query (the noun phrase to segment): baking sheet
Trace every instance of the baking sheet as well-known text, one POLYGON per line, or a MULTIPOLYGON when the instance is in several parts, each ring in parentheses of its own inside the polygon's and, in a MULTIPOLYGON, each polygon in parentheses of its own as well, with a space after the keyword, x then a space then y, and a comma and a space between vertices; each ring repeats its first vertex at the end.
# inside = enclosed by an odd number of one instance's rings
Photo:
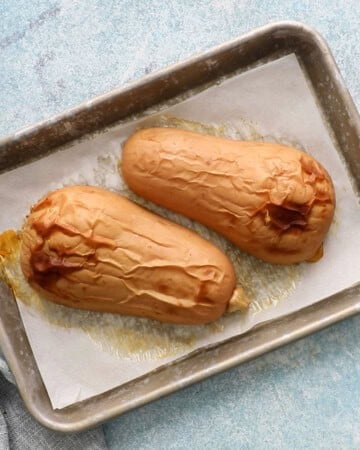
MULTIPOLYGON (((337 208, 335 220, 325 244, 325 257, 318 263, 284 267, 272 266, 245 255, 214 233, 181 217, 152 206, 156 211, 195 229, 225 250, 236 265, 238 278, 253 301, 248 315, 232 314, 211 325, 199 327, 183 327, 159 324, 151 321, 72 310, 44 302, 18 289, 18 295, 24 297, 18 303, 26 331, 53 407, 60 408, 108 390, 200 348, 246 331, 256 324, 300 309, 354 284, 360 279, 360 256, 356 252, 360 239, 357 230, 360 220, 360 208, 344 166, 331 140, 306 80, 293 54, 225 81, 169 109, 160 117, 156 115, 127 125, 122 125, 27 166, 0 176, 0 199, 3 213, 0 218, 0 229, 19 228, 31 205, 48 191, 64 185, 84 183, 104 186, 135 198, 124 186, 117 172, 120 143, 135 129, 142 126, 156 125, 177 126, 242 139, 255 139, 285 143, 303 148, 325 165, 334 181, 337 197, 337 208)), ((149 207, 149 203, 136 199, 149 207)))

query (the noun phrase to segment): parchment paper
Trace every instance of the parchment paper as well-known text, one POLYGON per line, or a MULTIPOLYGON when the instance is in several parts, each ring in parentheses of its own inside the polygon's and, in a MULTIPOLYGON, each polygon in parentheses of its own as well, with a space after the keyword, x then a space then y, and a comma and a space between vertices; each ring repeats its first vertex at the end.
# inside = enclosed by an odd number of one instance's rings
POLYGON ((83 141, 43 159, 0 176, 0 199, 1 205, 0 230, 21 228, 22 222, 32 205, 49 191, 65 185, 78 184, 100 185, 125 194, 152 209, 198 231, 226 251, 234 262, 239 280, 253 302, 247 314, 231 314, 212 325, 197 327, 179 327, 146 320, 73 310, 52 304, 18 301, 21 316, 35 357, 53 407, 60 408, 101 393, 147 373, 196 349, 242 333, 259 323, 293 312, 346 288, 360 280, 360 207, 345 167, 331 139, 303 73, 293 54, 234 77, 193 96, 157 115, 138 120, 130 124, 117 126, 102 134, 83 141), (215 233, 178 215, 167 212, 137 198, 127 190, 117 172, 117 164, 120 154, 120 144, 136 128, 158 124, 168 126, 178 126, 240 139, 274 141, 301 147, 320 161, 328 170, 334 182, 337 198, 336 216, 324 246, 325 255, 318 263, 284 267, 272 266, 245 255, 215 233))

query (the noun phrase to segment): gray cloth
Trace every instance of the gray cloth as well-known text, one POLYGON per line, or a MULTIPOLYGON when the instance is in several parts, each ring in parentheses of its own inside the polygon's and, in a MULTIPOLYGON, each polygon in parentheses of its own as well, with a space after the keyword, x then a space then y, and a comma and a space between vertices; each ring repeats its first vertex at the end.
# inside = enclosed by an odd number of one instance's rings
POLYGON ((87 450, 101 450, 107 448, 103 432, 101 427, 85 432, 73 434, 64 434, 51 431, 43 427, 32 418, 25 409, 22 401, 13 382, 13 377, 4 360, 0 353, 0 450, 72 450, 76 449, 87 450))

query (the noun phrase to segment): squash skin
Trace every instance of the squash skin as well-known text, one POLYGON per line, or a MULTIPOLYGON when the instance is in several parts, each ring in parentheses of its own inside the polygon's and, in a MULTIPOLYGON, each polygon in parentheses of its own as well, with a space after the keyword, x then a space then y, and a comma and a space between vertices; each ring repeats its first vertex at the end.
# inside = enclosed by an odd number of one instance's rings
POLYGON ((213 229, 227 238, 243 250, 267 262, 279 264, 291 264, 313 259, 321 247, 334 215, 335 199, 333 184, 327 172, 316 160, 306 153, 291 147, 270 143, 239 141, 211 136, 173 128, 148 128, 136 132, 125 142, 120 165, 123 176, 129 187, 137 194, 157 204, 182 214, 213 229))
POLYGON ((70 307, 145 317, 171 323, 192 324, 207 323, 217 319, 225 312, 234 293, 236 280, 233 267, 227 256, 214 245, 187 229, 156 215, 121 196, 97 187, 81 186, 71 186, 50 193, 32 208, 22 231, 20 261, 23 273, 31 286, 48 300, 70 307))

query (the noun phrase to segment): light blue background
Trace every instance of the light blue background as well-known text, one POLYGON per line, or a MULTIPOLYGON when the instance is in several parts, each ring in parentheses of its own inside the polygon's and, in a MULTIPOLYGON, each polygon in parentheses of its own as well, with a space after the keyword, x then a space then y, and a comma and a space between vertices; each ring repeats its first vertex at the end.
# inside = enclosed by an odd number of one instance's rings
MULTIPOLYGON (((298 20, 317 28, 328 42, 358 108, 360 104, 360 2, 356 0, 271 1, 223 0, 158 0, 86 1, 56 0, 50 1, 0 0, 0 135, 9 133, 150 72, 212 47, 251 29, 275 20, 298 20)), ((360 317, 356 317, 315 335, 121 417, 104 426, 107 441, 111 449, 360 449, 360 317)))

